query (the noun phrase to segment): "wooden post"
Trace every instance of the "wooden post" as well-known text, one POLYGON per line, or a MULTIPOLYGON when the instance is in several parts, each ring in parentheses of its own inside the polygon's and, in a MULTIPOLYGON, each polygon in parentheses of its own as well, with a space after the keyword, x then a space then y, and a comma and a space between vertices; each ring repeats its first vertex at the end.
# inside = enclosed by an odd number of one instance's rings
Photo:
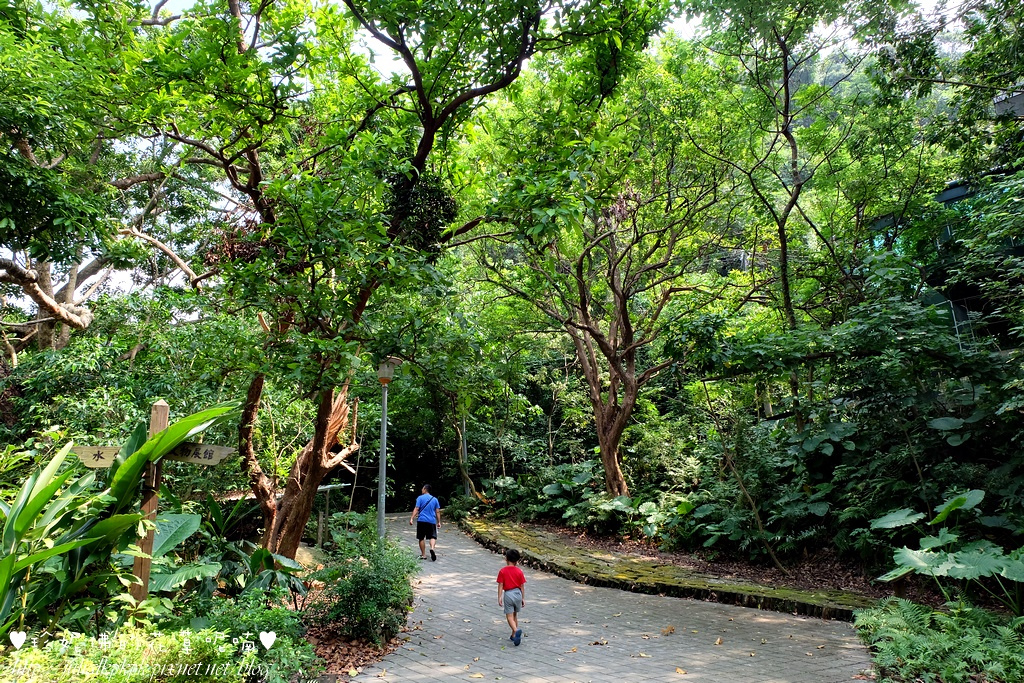
MULTIPOLYGON (((157 511, 162 465, 160 461, 147 463, 143 474, 142 511, 145 518, 155 522, 157 511)), ((151 566, 151 557, 135 557, 134 562, 133 573, 142 583, 131 585, 131 594, 138 603, 148 597, 148 588, 151 566)), ((150 438, 167 428, 169 420, 169 404, 161 399, 152 404, 149 431, 150 438)), ((153 550, 154 530, 150 528, 140 543, 141 551, 149 556, 153 550)))

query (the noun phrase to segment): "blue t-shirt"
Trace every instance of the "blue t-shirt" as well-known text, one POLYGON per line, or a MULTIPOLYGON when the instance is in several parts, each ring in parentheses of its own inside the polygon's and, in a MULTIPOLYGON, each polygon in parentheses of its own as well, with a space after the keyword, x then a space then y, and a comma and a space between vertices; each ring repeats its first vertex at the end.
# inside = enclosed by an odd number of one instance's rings
POLYGON ((436 497, 430 494, 422 494, 416 500, 415 507, 419 509, 419 513, 417 521, 436 524, 437 522, 435 511, 439 509, 440 505, 436 497))

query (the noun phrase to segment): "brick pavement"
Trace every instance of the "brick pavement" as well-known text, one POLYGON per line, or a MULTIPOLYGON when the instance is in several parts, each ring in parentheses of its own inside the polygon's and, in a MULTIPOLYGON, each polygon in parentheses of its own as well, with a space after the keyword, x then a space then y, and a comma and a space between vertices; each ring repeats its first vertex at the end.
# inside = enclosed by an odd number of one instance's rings
MULTIPOLYGON (((497 604, 496 574, 504 562, 502 556, 484 549, 453 525, 443 524, 438 542, 438 562, 425 561, 416 583, 416 599, 403 646, 358 676, 413 683, 445 681, 501 680, 520 683, 658 683, 662 682, 771 683, 836 683, 849 681, 869 667, 870 658, 849 624, 706 602, 641 594, 584 585, 527 568, 526 604, 519 620, 525 634, 521 646, 512 646, 503 614, 497 604)), ((415 548, 414 528, 407 524, 408 514, 389 516, 389 532, 415 548)))

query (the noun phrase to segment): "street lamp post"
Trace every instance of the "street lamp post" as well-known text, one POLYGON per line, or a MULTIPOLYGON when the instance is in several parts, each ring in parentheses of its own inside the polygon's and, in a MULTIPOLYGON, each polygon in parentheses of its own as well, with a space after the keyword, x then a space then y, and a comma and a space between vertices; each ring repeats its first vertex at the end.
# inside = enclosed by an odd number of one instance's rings
POLYGON ((395 368, 402 363, 401 359, 388 357, 379 364, 378 377, 382 387, 382 411, 378 481, 377 524, 378 537, 383 539, 385 535, 385 516, 386 472, 387 406, 388 386, 393 377, 395 368))

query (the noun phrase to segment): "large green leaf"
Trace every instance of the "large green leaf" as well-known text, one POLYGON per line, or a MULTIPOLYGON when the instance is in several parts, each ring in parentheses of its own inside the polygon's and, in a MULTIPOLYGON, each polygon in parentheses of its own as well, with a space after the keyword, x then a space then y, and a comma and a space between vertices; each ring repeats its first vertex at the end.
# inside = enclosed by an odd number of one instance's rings
POLYGON ((950 431, 961 428, 965 422, 962 419, 949 417, 944 417, 942 418, 937 418, 929 421, 928 425, 930 428, 942 431, 950 431))
POLYGON ((943 521, 954 511, 958 509, 971 509, 977 506, 983 499, 985 495, 985 491, 978 489, 973 489, 964 494, 956 496, 946 501, 941 505, 935 508, 937 515, 929 524, 937 524, 943 521))
POLYGON ((920 513, 908 508, 904 508, 887 514, 870 522, 870 528, 875 529, 884 529, 902 527, 913 523, 920 520, 925 517, 924 513, 920 513))
POLYGON ((1004 567, 1005 561, 1001 554, 994 554, 980 550, 958 551, 953 556, 954 565, 948 569, 948 575, 953 578, 964 579, 976 579, 991 576, 1000 573, 1004 567))
POLYGON ((1019 552, 1013 553, 1008 557, 1004 558, 1003 566, 998 574, 1003 577, 1012 581, 1024 583, 1024 556, 1019 552))
POLYGON ((195 514, 173 514, 169 513, 159 515, 156 520, 156 528, 153 541, 152 558, 161 557, 178 545, 198 530, 202 520, 201 515, 195 514))
POLYGON ((46 486, 37 489, 21 511, 14 525, 15 534, 18 539, 22 538, 30 527, 34 525, 39 514, 46 505, 52 501, 54 495, 73 473, 71 469, 58 476, 46 486))
POLYGON ((151 574, 149 588, 151 592, 155 592, 172 590, 184 584, 190 580, 200 578, 215 577, 221 571, 222 565, 216 562, 203 564, 190 564, 180 568, 170 574, 151 574))

